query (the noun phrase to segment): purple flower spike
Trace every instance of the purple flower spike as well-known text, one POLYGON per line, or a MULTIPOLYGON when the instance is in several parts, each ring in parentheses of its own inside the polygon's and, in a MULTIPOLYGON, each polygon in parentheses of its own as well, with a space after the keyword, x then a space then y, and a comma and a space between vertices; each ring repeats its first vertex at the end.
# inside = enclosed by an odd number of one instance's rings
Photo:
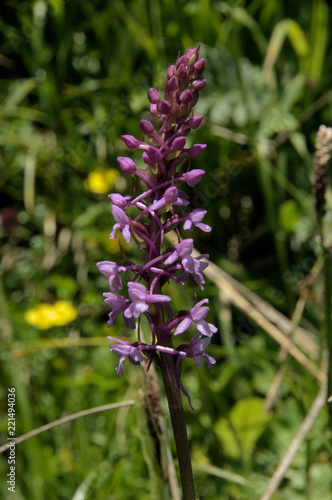
POLYGON ((136 172, 136 166, 134 162, 134 161, 129 158, 125 157, 119 157, 118 156, 117 161, 123 173, 128 175, 133 174, 136 172))
POLYGON ((187 215, 187 219, 184 224, 183 227, 184 230, 188 230, 192 231, 194 226, 198 227, 199 228, 205 232, 210 232, 212 228, 206 224, 200 223, 203 219, 207 212, 206 210, 202 209, 194 209, 192 213, 187 215))
MULTIPOLYGON (((207 210, 190 208, 190 196, 179 189, 184 182, 191 189, 198 184, 205 172, 201 169, 191 169, 190 158, 198 158, 205 148, 206 144, 196 144, 186 149, 186 139, 191 130, 199 128, 204 116, 194 116, 194 107, 206 82, 203 73, 207 63, 199 55, 200 46, 188 50, 168 68, 163 95, 153 88, 148 89, 150 112, 148 119, 140 120, 141 141, 130 135, 121 135, 122 139, 130 150, 141 150, 142 160, 138 169, 133 159, 120 156, 117 161, 123 174, 131 176, 132 193, 130 197, 117 193, 110 194, 114 223, 110 238, 117 238, 117 231, 121 231, 125 241, 135 243, 142 254, 141 263, 132 262, 127 255, 123 264, 105 260, 97 263, 98 270, 108 279, 110 292, 104 293, 105 304, 110 308, 108 326, 112 326, 118 315, 122 315, 126 326, 134 330, 138 319, 144 314, 151 328, 151 341, 146 343, 136 341, 132 343, 111 337, 116 343, 110 345, 110 350, 120 358, 116 368, 118 374, 123 375, 123 364, 126 358, 136 366, 143 361, 142 351, 149 353, 148 369, 152 362, 156 362, 166 374, 169 367, 166 356, 172 356, 177 372, 179 388, 187 398, 191 408, 190 397, 183 387, 180 377, 180 363, 186 358, 193 358, 198 367, 203 357, 211 367, 216 361, 205 353, 212 336, 218 329, 206 320, 209 309, 207 305, 209 299, 203 299, 188 311, 174 312, 176 304, 171 303, 171 297, 163 293, 163 286, 171 280, 183 285, 188 278, 193 278, 202 291, 205 282, 202 274, 208 263, 201 260, 205 254, 196 258, 192 256, 194 245, 193 239, 187 238, 170 248, 165 248, 164 239, 167 232, 174 229, 180 238, 180 227, 191 232, 195 227, 207 233, 212 228, 203 222, 207 210), (190 342, 174 350, 171 337, 187 332, 194 325, 198 332, 190 342), (123 295, 114 292, 119 289, 123 295), (124 281, 122 272, 127 275, 124 281)), ((165 382, 166 391, 170 394, 174 387, 165 382)))
POLYGON ((143 357, 141 353, 137 348, 126 341, 123 341, 119 339, 111 337, 106 337, 111 340, 115 340, 122 345, 116 344, 110 344, 110 351, 114 353, 120 357, 119 361, 117 365, 116 370, 118 375, 123 375, 123 363, 127 356, 130 362, 135 365, 139 365, 143 361, 143 357))

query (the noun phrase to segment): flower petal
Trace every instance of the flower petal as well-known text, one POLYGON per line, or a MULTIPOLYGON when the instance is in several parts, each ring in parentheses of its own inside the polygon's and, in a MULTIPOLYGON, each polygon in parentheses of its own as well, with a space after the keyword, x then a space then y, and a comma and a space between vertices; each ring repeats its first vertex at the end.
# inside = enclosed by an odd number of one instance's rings
POLYGON ((192 323, 192 322, 191 318, 187 316, 184 320, 181 321, 174 332, 174 335, 177 335, 182 333, 188 329, 192 323))

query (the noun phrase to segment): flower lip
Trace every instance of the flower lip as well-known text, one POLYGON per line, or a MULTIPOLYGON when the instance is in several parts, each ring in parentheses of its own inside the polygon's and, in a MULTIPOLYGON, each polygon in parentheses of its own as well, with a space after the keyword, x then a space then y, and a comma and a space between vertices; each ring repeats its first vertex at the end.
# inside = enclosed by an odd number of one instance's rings
POLYGON ((184 230, 193 230, 194 225, 205 232, 209 232, 213 229, 212 228, 206 224, 202 223, 202 221, 207 212, 206 210, 202 209, 194 209, 192 213, 187 215, 187 217, 183 227, 184 230))

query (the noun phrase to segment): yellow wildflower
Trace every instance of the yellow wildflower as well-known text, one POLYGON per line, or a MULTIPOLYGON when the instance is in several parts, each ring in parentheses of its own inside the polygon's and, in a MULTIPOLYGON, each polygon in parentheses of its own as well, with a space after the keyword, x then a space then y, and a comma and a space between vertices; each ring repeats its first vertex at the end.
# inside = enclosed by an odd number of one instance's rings
POLYGON ((24 315, 26 321, 40 329, 48 329, 54 326, 63 326, 74 320, 77 316, 78 313, 76 308, 68 301, 56 301, 54 304, 42 303, 26 311, 25 316, 24 315))
POLYGON ((109 191, 113 187, 116 180, 120 173, 115 169, 110 169, 98 168, 90 173, 85 181, 85 188, 90 191, 97 194, 103 194, 109 191))

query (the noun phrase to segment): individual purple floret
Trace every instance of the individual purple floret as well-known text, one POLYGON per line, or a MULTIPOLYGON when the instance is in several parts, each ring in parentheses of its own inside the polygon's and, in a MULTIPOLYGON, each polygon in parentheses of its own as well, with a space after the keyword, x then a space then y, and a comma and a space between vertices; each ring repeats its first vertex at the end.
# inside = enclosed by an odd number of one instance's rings
POLYGON ((124 360, 128 357, 131 362, 135 365, 139 364, 143 361, 143 357, 140 351, 135 347, 128 342, 127 341, 123 341, 119 339, 115 339, 111 337, 107 338, 116 340, 121 344, 114 344, 110 345, 110 351, 120 356, 119 362, 118 363, 116 369, 118 375, 123 375, 123 364, 124 360))
POLYGON ((118 229, 122 231, 123 237, 126 242, 129 243, 131 238, 130 225, 130 220, 123 210, 116 205, 113 205, 112 210, 113 215, 116 222, 117 223, 113 226, 113 230, 110 237, 113 239, 117 237, 116 231, 118 230, 118 229))
POLYGON ((199 128, 204 116, 194 116, 193 109, 206 82, 203 76, 206 63, 199 55, 199 46, 189 50, 168 68, 163 97, 157 89, 149 88, 148 95, 150 106, 149 119, 139 120, 139 138, 129 135, 121 135, 122 139, 129 150, 136 150, 135 161, 129 157, 123 156, 116 158, 123 175, 132 176, 132 196, 123 196, 115 192, 109 195, 112 205, 112 212, 115 222, 109 238, 117 238, 117 231, 121 232, 126 243, 134 241, 141 250, 144 257, 141 264, 128 260, 121 264, 110 261, 102 261, 97 264, 99 271, 109 280, 110 292, 104 293, 105 303, 111 309, 108 324, 111 328, 120 313, 129 329, 135 329, 135 320, 145 315, 151 327, 151 343, 143 343, 136 340, 132 343, 111 337, 117 343, 110 346, 111 351, 120 357, 116 370, 119 375, 123 375, 123 364, 126 358, 136 366, 145 360, 149 363, 154 362, 163 367, 164 360, 174 359, 180 390, 190 399, 181 382, 179 369, 181 361, 186 358, 193 358, 197 367, 204 356, 210 368, 216 361, 205 352, 217 328, 205 319, 209 311, 207 299, 202 300, 187 311, 175 311, 176 306, 168 295, 163 294, 162 287, 172 280, 182 287, 185 281, 193 278, 202 291, 205 282, 202 273, 208 264, 202 260, 206 255, 192 257, 194 245, 193 238, 181 239, 179 230, 210 232, 212 227, 203 222, 207 210, 189 208, 190 196, 181 190, 182 185, 187 190, 197 185, 205 172, 201 169, 191 169, 190 159, 199 157, 204 151, 206 144, 190 144, 187 137, 191 130, 199 128), (198 330, 190 342, 174 348, 172 341, 183 334, 188 335, 191 324, 198 330), (179 240, 175 246, 164 248, 164 235, 171 230, 175 230, 179 240), (122 295, 114 293, 116 289, 122 291, 122 295))
POLYGON ((198 227, 200 229, 205 232, 210 232, 212 228, 206 224, 202 223, 202 221, 207 212, 205 211, 207 210, 200 209, 196 209, 190 214, 188 214, 187 218, 183 226, 183 229, 192 231, 194 226, 198 227))
POLYGON ((107 278, 108 278, 111 291, 114 292, 115 288, 113 284, 115 280, 115 285, 118 290, 123 288, 121 280, 121 272, 127 270, 126 267, 117 265, 115 262, 106 261, 102 261, 96 264, 100 272, 107 278))
POLYGON ((174 332, 174 336, 180 334, 187 330, 191 325, 193 323, 195 323, 198 331, 203 335, 210 337, 218 330, 213 324, 205 322, 205 318, 210 309, 206 306, 201 305, 205 303, 208 303, 208 299, 204 299, 198 303, 188 312, 186 316, 177 327, 174 332))
POLYGON ((150 306, 146 303, 152 304, 153 303, 161 303, 171 301, 171 297, 162 294, 158 295, 149 294, 143 284, 130 282, 128 284, 128 290, 129 296, 131 300, 131 305, 127 308, 123 315, 128 318, 132 316, 139 318, 140 314, 146 312, 150 306))

